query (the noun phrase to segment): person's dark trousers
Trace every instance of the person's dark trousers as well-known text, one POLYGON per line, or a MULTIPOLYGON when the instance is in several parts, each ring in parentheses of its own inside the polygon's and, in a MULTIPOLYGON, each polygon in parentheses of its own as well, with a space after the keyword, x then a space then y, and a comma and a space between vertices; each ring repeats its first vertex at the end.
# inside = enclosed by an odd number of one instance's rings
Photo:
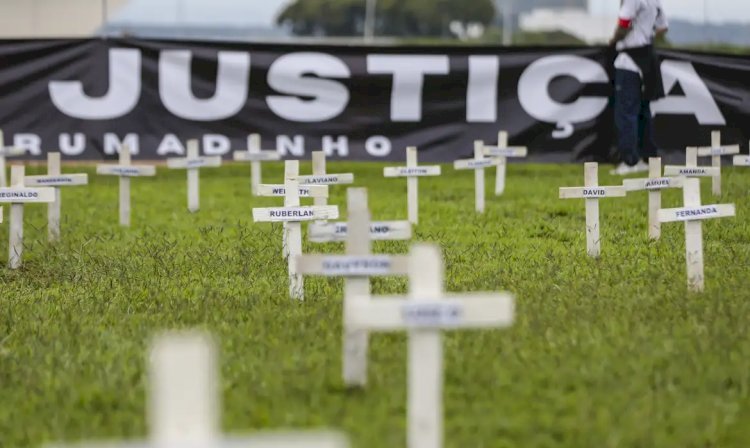
POLYGON ((617 145, 622 161, 631 166, 635 165, 641 159, 647 162, 649 157, 655 157, 657 153, 657 148, 654 140, 650 102, 643 99, 642 88, 642 82, 639 74, 635 72, 617 69, 615 73, 615 121, 617 132, 617 145))

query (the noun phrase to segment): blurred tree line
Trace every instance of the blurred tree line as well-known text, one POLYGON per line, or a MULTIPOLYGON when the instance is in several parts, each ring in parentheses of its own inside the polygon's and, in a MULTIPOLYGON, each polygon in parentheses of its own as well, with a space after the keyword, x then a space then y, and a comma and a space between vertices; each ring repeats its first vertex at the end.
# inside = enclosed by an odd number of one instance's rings
MULTIPOLYGON (((494 2, 489 0, 377 0, 375 35, 394 37, 451 37, 450 22, 474 23, 486 26, 494 22, 496 14, 494 2)), ((333 37, 362 35, 364 29, 366 0, 295 0, 286 7, 277 18, 278 24, 290 27, 293 33, 300 36, 326 36, 333 37)))

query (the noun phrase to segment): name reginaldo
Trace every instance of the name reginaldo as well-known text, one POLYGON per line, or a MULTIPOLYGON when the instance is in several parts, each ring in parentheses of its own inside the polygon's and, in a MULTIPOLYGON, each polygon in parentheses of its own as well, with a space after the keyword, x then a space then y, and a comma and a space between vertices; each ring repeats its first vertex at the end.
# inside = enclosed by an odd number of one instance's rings
POLYGON ((37 199, 39 196, 38 192, 31 190, 29 191, 14 191, 0 192, 0 199, 37 199))

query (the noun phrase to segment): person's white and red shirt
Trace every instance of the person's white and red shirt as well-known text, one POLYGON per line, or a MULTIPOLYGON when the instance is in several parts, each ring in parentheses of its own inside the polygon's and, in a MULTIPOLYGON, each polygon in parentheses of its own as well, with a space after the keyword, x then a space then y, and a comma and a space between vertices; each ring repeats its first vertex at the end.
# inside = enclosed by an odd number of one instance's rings
POLYGON ((641 70, 635 62, 624 50, 652 45, 658 30, 668 29, 668 21, 663 9, 661 0, 622 0, 618 21, 619 27, 630 30, 625 38, 618 42, 616 46, 618 53, 614 63, 615 68, 634 72, 641 74, 641 70))

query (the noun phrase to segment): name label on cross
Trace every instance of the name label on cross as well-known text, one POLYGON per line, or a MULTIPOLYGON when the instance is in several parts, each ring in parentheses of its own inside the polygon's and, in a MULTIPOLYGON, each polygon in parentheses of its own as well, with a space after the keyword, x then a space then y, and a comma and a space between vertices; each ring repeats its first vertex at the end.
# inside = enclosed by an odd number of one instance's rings
POLYGON ((714 205, 706 205, 693 207, 689 207, 666 209, 659 210, 659 218, 660 222, 676 222, 693 221, 718 218, 729 217, 735 216, 735 206, 732 204, 716 204, 714 205))
POLYGON ((50 187, 72 185, 85 185, 88 181, 88 176, 85 174, 79 174, 77 175, 44 176, 26 176, 24 179, 24 185, 29 186, 48 186, 50 187))
POLYGON ((682 168, 678 170, 678 173, 682 175, 697 175, 706 174, 707 170, 704 168, 682 168))
POLYGON ((416 301, 404 303, 401 308, 401 314, 404 324, 409 327, 416 328, 435 328, 457 326, 461 323, 463 316, 463 309, 460 304, 443 301, 436 301, 432 302, 426 301, 416 301))
POLYGON ((583 190, 583 194, 584 198, 602 198, 606 197, 606 190, 603 188, 584 188, 583 190))
POLYGON ((392 269, 392 262, 389 256, 330 256, 322 259, 322 274, 329 276, 381 276, 389 274, 392 269))
POLYGON ((335 206, 304 206, 302 207, 286 207, 264 208, 257 208, 253 209, 253 217, 255 222, 297 222, 315 220, 335 219, 338 218, 338 208, 335 206))
POLYGON ((0 188, 0 202, 7 203, 26 203, 49 202, 54 201, 54 190, 49 188, 36 189, 30 188, 0 188))
POLYGON ((146 176, 151 176, 155 175, 156 171, 155 167, 151 166, 132 166, 110 165, 99 165, 97 168, 97 173, 101 175, 112 175, 129 177, 146 176))
POLYGON ((654 179, 650 179, 646 180, 645 185, 646 190, 657 190, 670 187, 672 184, 672 178, 658 178, 654 179))
POLYGON ((384 168, 384 177, 407 177, 430 176, 439 176, 441 173, 441 166, 423 166, 421 167, 388 167, 384 168))
POLYGON ((338 184, 353 183, 353 174, 332 174, 330 175, 322 175, 300 176, 299 179, 299 185, 325 185, 338 184))

